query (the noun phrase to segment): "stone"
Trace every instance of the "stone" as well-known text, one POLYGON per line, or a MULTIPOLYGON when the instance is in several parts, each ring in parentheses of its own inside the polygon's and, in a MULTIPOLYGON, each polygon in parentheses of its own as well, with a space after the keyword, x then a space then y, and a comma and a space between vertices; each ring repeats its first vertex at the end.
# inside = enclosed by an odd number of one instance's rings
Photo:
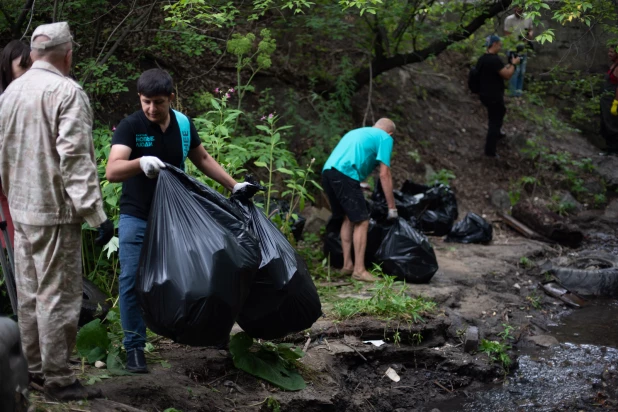
POLYGON ((607 206, 604 213, 603 217, 607 219, 612 220, 618 219, 618 199, 613 199, 607 206))
POLYGON ((520 290, 521 288, 521 286, 517 283, 512 286, 517 290, 520 290))
POLYGON ((97 360, 94 365, 97 369, 102 369, 106 368, 106 364, 104 362, 97 360))
POLYGON ((574 196, 569 192, 564 191, 560 195, 560 202, 564 204, 568 203, 572 205, 571 213, 572 213, 576 214, 582 212, 584 208, 582 204, 576 200, 574 196))
POLYGON ((618 187, 618 158, 614 156, 595 156, 593 159, 593 163, 596 167, 597 173, 605 180, 606 184, 609 189, 614 189, 618 187))
POLYGON ((468 353, 478 350, 479 338, 479 332, 477 327, 471 326, 466 330, 464 342, 464 351, 468 353))
POLYGON ((593 195, 598 194, 604 194, 605 192, 605 188, 601 182, 597 179, 590 179, 585 182, 583 186, 588 192, 589 193, 593 195))
POLYGON ((506 191, 502 189, 498 189, 493 192, 491 196, 491 202, 493 206, 497 209, 501 211, 507 211, 511 208, 511 203, 509 195, 506 191))
POLYGON ((539 346, 547 348, 559 344, 558 340, 554 337, 549 335, 538 335, 534 336, 530 336, 525 339, 527 340, 534 343, 539 346))
POLYGON ((323 207, 319 209, 313 206, 309 206, 303 210, 302 214, 306 219, 305 227, 304 228, 304 232, 311 233, 319 234, 322 227, 324 227, 328 221, 332 213, 328 209, 323 207))

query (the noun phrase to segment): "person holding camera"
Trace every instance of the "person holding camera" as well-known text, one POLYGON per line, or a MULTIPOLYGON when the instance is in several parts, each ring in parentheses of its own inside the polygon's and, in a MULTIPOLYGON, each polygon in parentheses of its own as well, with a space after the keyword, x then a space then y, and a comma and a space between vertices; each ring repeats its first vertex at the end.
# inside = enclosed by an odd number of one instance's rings
POLYGON ((513 36, 515 40, 520 43, 516 46, 516 51, 511 51, 506 54, 510 56, 520 57, 520 64, 517 66, 514 74, 511 78, 509 84, 509 95, 513 97, 520 97, 523 92, 523 82, 526 69, 527 57, 525 50, 527 47, 532 49, 533 31, 532 19, 526 18, 523 12, 523 8, 518 6, 514 8, 514 13, 506 18, 504 24, 504 32, 506 36, 513 36))
POLYGON ((505 65, 498 54, 502 48, 502 40, 496 35, 492 35, 487 37, 485 46, 487 47, 486 54, 480 57, 476 66, 479 72, 480 83, 479 94, 481 102, 487 108, 488 114, 488 129, 485 147, 485 155, 489 157, 498 157, 496 151, 497 141, 503 136, 501 130, 506 110, 504 99, 505 86, 504 81, 512 78, 517 66, 520 62, 519 56, 511 56, 509 63, 505 65))

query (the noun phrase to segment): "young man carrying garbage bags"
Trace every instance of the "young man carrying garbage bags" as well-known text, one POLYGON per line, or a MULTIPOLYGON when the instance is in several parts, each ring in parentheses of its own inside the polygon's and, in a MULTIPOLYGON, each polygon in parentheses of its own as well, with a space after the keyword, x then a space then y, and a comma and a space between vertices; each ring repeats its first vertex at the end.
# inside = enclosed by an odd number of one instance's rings
POLYGON ((119 250, 121 273, 119 280, 121 319, 125 337, 123 342, 127 353, 127 370, 146 374, 147 368, 143 350, 146 342, 146 327, 142 318, 135 291, 135 283, 140 255, 156 185, 156 177, 167 162, 183 170, 186 157, 203 173, 218 182, 233 193, 242 190, 251 192, 248 183, 237 183, 208 153, 202 145, 192 121, 187 116, 169 107, 175 96, 172 79, 168 73, 159 69, 152 69, 143 73, 138 80, 137 89, 142 109, 124 119, 117 127, 114 134, 106 174, 109 182, 124 182, 120 201, 119 250))
POLYGON ((364 260, 369 222, 369 214, 360 184, 375 168, 380 162, 380 179, 388 207, 388 219, 396 219, 398 216, 393 193, 393 186, 390 165, 393 143, 392 135, 395 131, 395 124, 390 119, 382 118, 372 127, 366 127, 350 131, 341 140, 335 148, 325 164, 322 174, 322 183, 330 203, 333 219, 344 218, 340 233, 342 244, 344 261, 342 273, 351 274, 353 278, 360 281, 371 282, 377 280, 366 270, 364 260), (352 245, 354 245, 354 254, 357 258, 352 262, 352 245))

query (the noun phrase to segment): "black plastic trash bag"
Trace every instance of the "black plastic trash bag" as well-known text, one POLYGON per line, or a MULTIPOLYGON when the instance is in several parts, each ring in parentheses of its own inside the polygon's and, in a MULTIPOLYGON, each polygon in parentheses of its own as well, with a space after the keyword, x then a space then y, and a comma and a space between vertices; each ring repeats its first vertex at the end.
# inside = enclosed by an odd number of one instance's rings
MULTIPOLYGON (((438 236, 448 235, 458 215, 457 202, 454 194, 449 186, 439 184, 432 187, 416 184, 407 180, 402 186, 402 191, 393 190, 398 215, 404 219, 416 223, 416 227, 426 234, 438 236)), ((372 195, 373 205, 371 217, 380 223, 387 219, 388 208, 379 180, 372 195)))
POLYGON ((382 264, 382 269, 384 273, 393 276, 410 283, 427 283, 438 270, 438 265, 435 253, 431 245, 426 237, 417 231, 407 222, 403 219, 399 217, 393 224, 386 234, 381 246, 377 252, 376 257, 382 264))
POLYGON ((198 346, 217 345, 226 342, 236 319, 249 292, 249 288, 258 269, 261 259, 258 240, 249 229, 243 216, 230 201, 209 187, 198 182, 170 164, 160 172, 142 249, 136 287, 137 297, 142 308, 146 324, 154 332, 180 343, 198 346))
MULTIPOLYGON (((343 267, 343 254, 340 233, 343 218, 333 218, 332 215, 326 226, 326 231, 324 238, 323 252, 325 257, 330 257, 330 266, 338 269, 343 267)), ((365 266, 370 268, 372 264, 377 262, 375 255, 381 244, 384 236, 385 230, 384 226, 377 223, 374 219, 370 219, 369 223, 366 248, 365 253, 365 266)), ((352 256, 354 259, 354 250, 352 246, 352 256)))
POLYGON ((491 243, 493 230, 492 225, 480 216, 474 213, 468 213, 463 220, 455 224, 446 239, 447 242, 470 243, 491 243))
POLYGON ((250 201, 244 202, 232 199, 245 216, 251 229, 260 241, 261 261, 259 270, 253 282, 248 296, 237 320, 242 329, 252 337, 270 340, 282 338, 289 334, 308 329, 322 315, 321 304, 318 293, 305 263, 285 237, 260 209, 250 201))
POLYGON ((456 198, 449 186, 440 184, 430 188, 425 192, 421 202, 423 206, 423 210, 419 216, 417 216, 418 226, 423 233, 435 236, 443 236, 448 234, 451 230, 455 221, 458 216, 458 210, 456 198))

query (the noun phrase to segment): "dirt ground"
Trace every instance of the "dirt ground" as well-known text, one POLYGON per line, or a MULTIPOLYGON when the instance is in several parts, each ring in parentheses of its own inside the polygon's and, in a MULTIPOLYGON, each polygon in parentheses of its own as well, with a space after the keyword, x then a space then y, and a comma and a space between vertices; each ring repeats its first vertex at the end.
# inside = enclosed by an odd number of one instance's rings
MULTIPOLYGON (((146 411, 161 411, 172 408, 182 411, 208 411, 273 410, 268 405, 268 398, 275 398, 283 411, 430 411, 434 403, 442 402, 465 392, 472 391, 485 383, 504 379, 502 368, 490 362, 485 354, 464 354, 461 335, 468 325, 478 326, 482 337, 495 339, 497 333, 503 330, 502 324, 507 322, 514 326, 515 343, 525 345, 524 336, 544 333, 545 325, 551 315, 565 309, 561 304, 536 290, 539 277, 534 270, 525 271, 519 264, 521 257, 540 257, 559 253, 549 246, 514 235, 497 225, 494 241, 488 246, 452 244, 433 238, 440 269, 428 285, 411 285, 409 293, 427 297, 437 301, 439 309, 423 323, 405 325, 367 318, 336 322, 327 315, 304 334, 297 334, 286 339, 302 347, 310 340, 302 372, 309 386, 300 392, 285 392, 234 368, 228 352, 209 348, 193 348, 164 341, 158 343, 156 356, 168 363, 150 362, 151 374, 103 379, 94 385, 102 390, 106 399, 146 411), (542 303, 542 310, 536 310, 526 298, 535 293, 542 303), (401 380, 395 383, 384 375, 389 366, 397 372, 401 380), (379 348, 361 341, 383 339, 387 343, 379 348), (393 344, 393 336, 398 329, 401 337, 400 345, 393 344), (423 336, 418 345, 418 332, 423 336)), ((71 406, 72 410, 131 410, 103 401, 93 401, 85 404, 71 406)), ((82 381, 106 373, 87 366, 82 381)), ((366 288, 359 292, 350 287, 337 292, 339 296, 367 294, 366 288)), ((46 410, 50 405, 38 403, 39 410, 46 410)))

